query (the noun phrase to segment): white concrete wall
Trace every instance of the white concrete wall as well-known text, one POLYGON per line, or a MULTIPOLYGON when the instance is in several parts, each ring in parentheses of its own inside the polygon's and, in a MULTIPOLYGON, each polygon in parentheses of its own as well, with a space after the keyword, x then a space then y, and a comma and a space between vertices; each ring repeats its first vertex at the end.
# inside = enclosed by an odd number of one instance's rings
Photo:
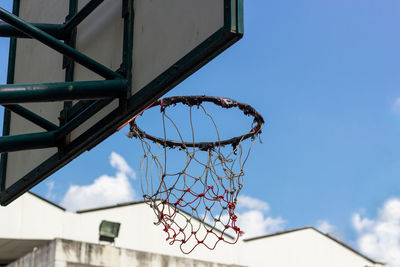
POLYGON ((35 247, 32 252, 29 253, 17 260, 6 266, 9 267, 54 267, 55 265, 55 251, 56 241, 54 240, 55 241, 51 242, 47 245, 37 248, 35 247))
POLYGON ((334 241, 314 230, 312 228, 264 238, 246 242, 243 253, 249 266, 254 267, 322 267, 350 267, 383 266, 381 265, 375 265, 371 262, 351 251, 334 241))
MULTIPOLYGON (((161 225, 158 226, 154 225, 155 220, 155 216, 151 208, 146 203, 122 207, 79 214, 74 220, 70 220, 69 226, 65 228, 64 234, 64 238, 71 238, 77 240, 82 240, 88 242, 98 242, 98 226, 102 220, 116 221, 121 223, 120 233, 115 243, 116 246, 131 249, 178 256, 183 256, 178 245, 169 245, 166 239, 166 235, 161 225), (85 230, 82 232, 83 226, 85 230)), ((238 246, 230 245, 220 242, 215 250, 211 251, 199 245, 193 252, 185 257, 207 261, 231 264, 239 262, 238 255, 238 246)))
POLYGON ((50 240, 60 236, 63 231, 63 220, 65 213, 64 211, 44 201, 29 193, 24 194, 24 195, 5 207, 0 207, 0 238, 21 239, 48 239, 50 240))
POLYGON ((64 211, 44 201, 29 193, 27 193, 6 207, 0 207, 0 218, 8 218, 5 220, 0 220, 0 238, 7 238, 14 239, 18 238, 29 239, 49 239, 60 238, 76 240, 92 243, 98 243, 99 234, 99 226, 102 220, 116 221, 121 223, 120 233, 115 243, 117 247, 170 255, 220 263, 231 264, 240 262, 239 257, 238 245, 231 245, 220 242, 215 250, 211 251, 199 245, 191 254, 186 256, 181 253, 178 245, 169 245, 166 240, 166 234, 161 226, 154 225, 155 220, 155 216, 151 208, 145 203, 79 214, 64 211))
POLYGON ((102 220, 116 221, 121 223, 120 233, 114 244, 118 247, 151 253, 190 258, 203 261, 227 264, 234 264, 253 267, 321 267, 357 267, 374 266, 372 262, 339 244, 313 229, 301 230, 246 242, 240 242, 234 246, 223 243, 219 243, 216 249, 211 251, 203 247, 198 247, 188 256, 183 255, 177 245, 170 246, 166 240, 166 235, 161 226, 154 225, 155 215, 148 205, 144 203, 78 214, 64 211, 42 200, 31 194, 27 193, 6 207, 0 207, 0 238, 19 239, 49 239, 60 238, 76 240, 91 243, 98 243, 98 231, 99 225, 102 220))
POLYGON ((151 253, 119 248, 108 245, 100 245, 60 239, 57 239, 47 245, 39 248, 33 251, 22 258, 8 265, 7 267, 92 267, 134 267, 138 266, 143 267, 233 267, 238 265, 229 265, 191 259, 151 253))

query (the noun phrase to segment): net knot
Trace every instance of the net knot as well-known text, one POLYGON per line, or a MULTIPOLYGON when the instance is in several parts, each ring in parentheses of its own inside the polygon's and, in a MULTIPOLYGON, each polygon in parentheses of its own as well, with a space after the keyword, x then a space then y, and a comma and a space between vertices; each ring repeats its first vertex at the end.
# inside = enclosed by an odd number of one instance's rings
POLYGON ((233 228, 234 231, 240 235, 240 236, 244 234, 243 230, 242 232, 241 229, 239 227, 235 226, 233 228))
POLYGON ((162 98, 160 101, 160 112, 164 112, 165 110, 164 101, 162 98))

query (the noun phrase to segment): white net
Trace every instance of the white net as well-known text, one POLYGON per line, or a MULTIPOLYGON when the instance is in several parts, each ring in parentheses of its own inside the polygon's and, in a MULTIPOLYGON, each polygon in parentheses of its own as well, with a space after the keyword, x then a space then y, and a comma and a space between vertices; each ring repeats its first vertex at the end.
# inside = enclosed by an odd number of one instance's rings
POLYGON ((261 133, 262 117, 251 107, 226 98, 218 98, 199 96, 190 97, 174 97, 161 100, 151 106, 161 106, 162 126, 163 137, 155 137, 146 133, 138 127, 135 119, 131 124, 130 136, 140 139, 144 153, 141 162, 141 185, 144 199, 148 202, 158 218, 156 224, 162 225, 170 244, 179 243, 182 252, 187 254, 200 245, 213 250, 219 242, 236 243, 242 233, 237 224, 237 218, 235 211, 238 194, 243 186, 244 167, 257 136, 261 133), (249 132, 238 137, 222 140, 216 122, 206 108, 203 102, 210 102, 225 108, 239 108, 244 114, 254 116, 254 121, 249 132), (193 108, 202 113, 209 121, 217 140, 213 142, 196 142, 194 125, 196 121, 193 115, 193 108), (188 108, 189 117, 187 123, 179 128, 174 118, 167 114, 168 107, 177 104, 182 104, 188 108), (167 137, 168 133, 178 138, 176 142, 167 137), (184 140, 184 132, 190 136, 190 141, 184 140), (174 163, 166 159, 174 158, 174 163))

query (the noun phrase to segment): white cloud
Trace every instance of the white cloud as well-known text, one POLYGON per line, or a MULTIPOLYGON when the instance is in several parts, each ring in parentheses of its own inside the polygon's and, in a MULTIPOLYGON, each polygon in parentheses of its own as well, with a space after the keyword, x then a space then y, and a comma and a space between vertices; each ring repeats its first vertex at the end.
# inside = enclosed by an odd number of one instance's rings
POLYGON ((248 196, 244 195, 238 197, 238 208, 245 208, 263 211, 266 212, 268 212, 270 208, 268 203, 265 202, 255 198, 248 196))
POLYGON ((284 227, 285 221, 281 217, 273 218, 264 214, 260 211, 256 210, 251 210, 246 212, 238 214, 238 224, 244 233, 244 238, 249 238, 263 235, 267 234, 271 234, 283 230, 283 225, 284 227))
POLYGON ((92 184, 80 186, 76 185, 71 185, 64 197, 61 203, 67 210, 72 211, 83 209, 93 208, 108 205, 112 205, 123 202, 131 201, 136 198, 136 194, 130 182, 129 177, 134 178, 136 177, 135 173, 122 156, 114 152, 112 152, 110 156, 110 165, 118 170, 114 176, 103 175, 94 180, 92 184))
POLYGON ((120 172, 125 174, 131 177, 132 178, 136 178, 136 175, 132 168, 130 167, 124 158, 120 155, 114 152, 112 152, 110 156, 110 165, 115 168, 120 172))
POLYGON ((56 196, 57 196, 56 193, 53 193, 54 189, 55 183, 54 181, 49 181, 46 183, 47 189, 46 198, 50 200, 55 200, 56 196))
POLYGON ((318 221, 317 226, 316 228, 322 232, 328 234, 333 232, 336 231, 336 227, 333 225, 329 223, 329 221, 324 220, 322 221, 318 221))
POLYGON ((238 225, 244 233, 243 238, 249 238, 273 233, 284 230, 284 225, 286 221, 279 217, 274 218, 266 214, 270 211, 270 207, 268 203, 263 201, 246 195, 243 195, 238 198, 237 212, 238 220, 237 226, 238 225))
POLYGON ((352 221, 353 227, 358 231, 356 232, 360 233, 365 229, 370 228, 375 223, 367 218, 361 218, 361 215, 357 213, 352 215, 352 221))
POLYGON ((344 240, 343 234, 339 232, 336 226, 331 224, 329 221, 325 220, 321 220, 317 222, 317 224, 316 228, 320 231, 333 237, 340 240, 344 240))
POLYGON ((379 211, 377 217, 374 219, 363 218, 359 213, 355 213, 352 218, 353 227, 357 230, 359 237, 358 235, 357 243, 361 251, 372 258, 385 262, 388 267, 400 267, 400 198, 392 198, 387 201, 379 211))

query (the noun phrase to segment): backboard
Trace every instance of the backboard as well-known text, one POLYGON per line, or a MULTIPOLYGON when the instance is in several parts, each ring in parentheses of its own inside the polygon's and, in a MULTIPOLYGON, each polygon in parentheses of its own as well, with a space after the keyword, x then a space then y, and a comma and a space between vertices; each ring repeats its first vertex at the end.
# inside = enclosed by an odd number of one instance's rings
MULTIPOLYGON (((63 40, 67 44, 110 69, 121 74, 128 83, 126 96, 112 99, 85 100, 26 103, 19 105, 27 110, 43 118, 57 127, 57 136, 61 132, 68 132, 61 140, 57 140, 57 146, 48 145, 47 147, 2 153, 0 177, 0 204, 6 205, 84 152, 92 148, 114 133, 130 119, 241 38, 243 33, 243 0, 107 0, 103 1, 85 0, 37 0, 34 5, 29 1, 14 0, 14 13, 27 22, 61 25, 80 10, 95 2, 101 3, 77 27, 77 31, 63 40)), ((104 81, 103 77, 84 66, 73 61, 36 40, 28 38, 19 38, 11 42, 8 75, 8 84, 47 83, 81 81, 104 81)), ((18 136, 35 133, 46 133, 46 130, 14 112, 6 109, 2 136, 18 136)))

